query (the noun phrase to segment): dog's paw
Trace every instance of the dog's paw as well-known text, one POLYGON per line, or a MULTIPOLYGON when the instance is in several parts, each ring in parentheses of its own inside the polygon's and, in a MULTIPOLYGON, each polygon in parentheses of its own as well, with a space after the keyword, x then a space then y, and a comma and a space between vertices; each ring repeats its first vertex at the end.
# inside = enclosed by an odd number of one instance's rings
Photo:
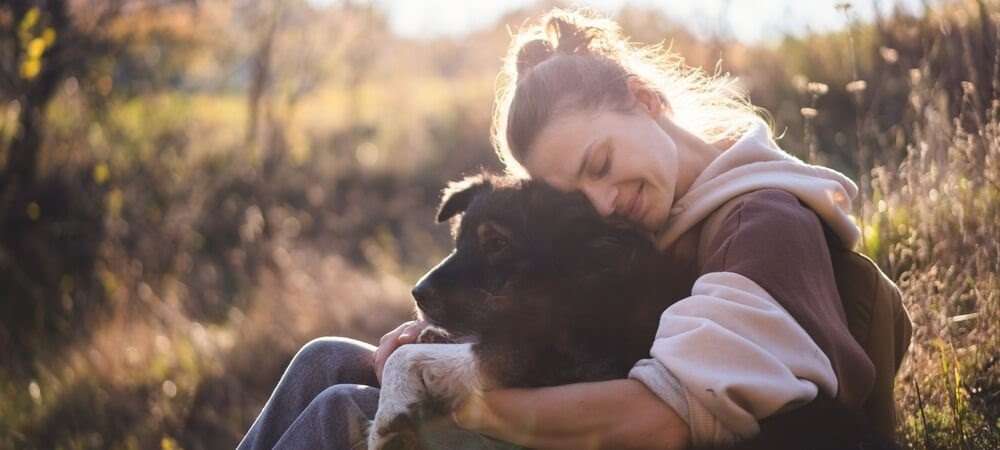
POLYGON ((412 414, 403 413, 390 418, 378 418, 372 423, 368 443, 368 450, 422 450, 417 429, 417 421, 412 414))
POLYGON ((439 345, 412 344, 400 347, 387 360, 383 375, 378 409, 369 429, 368 448, 372 450, 395 448, 410 449, 402 445, 419 445, 419 441, 414 443, 416 425, 432 418, 444 416, 459 401, 472 393, 480 391, 480 382, 469 344, 439 345))
POLYGON ((440 344, 454 343, 455 341, 448 332, 440 328, 434 327, 428 327, 422 330, 417 339, 417 343, 440 344))
POLYGON ((427 423, 444 418, 446 413, 442 404, 431 398, 421 402, 411 403, 405 412, 397 413, 380 410, 370 428, 369 449, 397 450, 421 450, 425 448, 419 438, 418 425, 427 423))
POLYGON ((368 450, 401 449, 411 449, 414 443, 417 416, 413 412, 412 405, 419 403, 421 399, 427 397, 426 387, 422 380, 421 372, 426 361, 420 350, 425 347, 418 344, 402 346, 387 360, 383 376, 378 409, 369 429, 368 442, 368 450))

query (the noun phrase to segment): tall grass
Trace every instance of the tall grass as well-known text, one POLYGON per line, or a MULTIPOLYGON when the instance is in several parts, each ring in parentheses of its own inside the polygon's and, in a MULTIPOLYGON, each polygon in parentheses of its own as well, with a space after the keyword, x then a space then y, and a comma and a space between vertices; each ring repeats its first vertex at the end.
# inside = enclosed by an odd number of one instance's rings
MULTIPOLYGON (((489 92, 507 34, 502 25, 466 40, 476 44, 387 42, 390 53, 355 94, 334 81, 321 86, 291 114, 275 119, 274 132, 261 155, 242 149, 243 99, 240 91, 188 91, 167 86, 145 95, 112 99, 98 111, 66 89, 54 102, 46 135, 45 182, 32 217, 22 204, 24 248, 52 267, 72 266, 63 251, 90 261, 76 272, 47 273, 36 290, 43 301, 27 305, 19 323, 0 329, 0 346, 22 331, 27 344, 0 356, 0 448, 232 448, 249 425, 296 349, 318 335, 345 335, 371 341, 411 315, 409 284, 448 249, 448 232, 430 223, 438 191, 445 181, 477 166, 496 164, 488 143, 489 92), (51 239, 70 228, 80 239, 51 239), (419 77, 397 69, 415 62, 419 77), (362 99, 353 116, 346 99, 362 99)), ((913 342, 897 382, 901 435, 913 449, 1000 449, 1000 163, 1000 66, 997 1, 956 1, 917 17, 899 13, 872 25, 855 24, 844 31, 787 39, 776 47, 726 46, 727 68, 742 77, 755 102, 771 111, 788 151, 831 165, 865 182, 858 216, 865 229, 862 247, 898 282, 915 326, 913 342)), ((669 26, 633 9, 622 19, 630 35, 662 39, 669 26)), ((714 69, 715 52, 683 33, 694 54, 714 69)), ((9 249, 0 249, 0 263, 11 265, 9 249)))
MULTIPOLYGON (((886 98, 861 100, 859 104, 876 105, 858 120, 857 134, 862 152, 866 146, 883 150, 873 158, 873 168, 862 173, 862 179, 871 178, 861 210, 864 239, 862 246, 897 281, 914 325, 913 341, 897 382, 901 436, 912 449, 987 449, 1000 447, 1000 292, 1000 54, 996 53, 1000 34, 1000 14, 985 7, 986 2, 961 2, 952 10, 932 10, 922 25, 954 30, 950 33, 924 33, 923 45, 931 51, 908 67, 886 67, 898 75, 880 78, 875 88, 894 93, 886 98), (897 108, 899 120, 894 123, 878 116, 888 108, 897 108)), ((897 64, 898 53, 880 41, 883 67, 897 64)), ((901 31, 881 29, 883 36, 901 31)))
POLYGON ((915 448, 996 448, 1000 443, 1000 367, 996 364, 1000 354, 1000 191, 1000 102, 994 98, 988 110, 968 109, 967 114, 985 114, 979 130, 963 129, 961 117, 950 118, 933 99, 938 93, 915 71, 911 104, 920 112, 913 128, 919 139, 908 147, 899 166, 879 166, 873 169, 873 203, 866 205, 867 251, 888 262, 887 267, 896 276, 915 326, 911 349, 898 381, 903 417, 903 434, 915 448))

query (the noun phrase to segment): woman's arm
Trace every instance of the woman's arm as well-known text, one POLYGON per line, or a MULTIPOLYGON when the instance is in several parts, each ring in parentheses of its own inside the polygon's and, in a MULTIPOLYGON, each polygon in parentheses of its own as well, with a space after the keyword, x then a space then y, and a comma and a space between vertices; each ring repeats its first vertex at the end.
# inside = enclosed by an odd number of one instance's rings
POLYGON ((640 382, 629 379, 572 384, 562 386, 528 389, 503 389, 485 392, 482 396, 471 398, 452 415, 459 426, 516 444, 543 449, 684 449, 688 447, 689 437, 688 425, 667 405, 640 382))

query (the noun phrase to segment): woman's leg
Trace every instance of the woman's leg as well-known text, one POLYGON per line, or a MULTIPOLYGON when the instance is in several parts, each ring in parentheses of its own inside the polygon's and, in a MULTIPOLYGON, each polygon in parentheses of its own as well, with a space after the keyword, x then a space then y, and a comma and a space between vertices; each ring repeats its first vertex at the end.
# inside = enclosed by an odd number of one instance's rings
MULTIPOLYGON (((366 450, 367 439, 366 428, 377 410, 379 389, 364 385, 339 384, 327 388, 318 395, 295 420, 274 446, 275 450, 366 450)), ((494 440, 478 434, 457 428, 447 418, 422 424, 419 433, 423 448, 430 450, 521 450, 516 446, 494 440)))
MULTIPOLYGON (((372 357, 375 348, 363 342, 345 338, 320 338, 310 342, 297 353, 281 378, 270 398, 239 446, 239 450, 280 448, 285 449, 325 449, 344 450, 365 448, 365 426, 374 417, 378 404, 378 384, 374 372, 372 357)), ((480 450, 515 449, 519 447, 490 439, 472 432, 459 429, 447 421, 437 421, 421 426, 420 434, 427 448, 480 450)))
POLYGON ((288 450, 366 450, 366 430, 369 422, 374 416, 378 406, 378 389, 367 385, 347 384, 337 384, 326 389, 316 396, 295 420, 274 446, 275 449, 288 450))
MULTIPOLYGON (((331 405, 318 409, 314 408, 310 413, 322 412, 331 413, 333 408, 344 407, 344 412, 355 413, 357 409, 368 414, 367 408, 371 406, 370 417, 377 406, 377 388, 363 389, 364 386, 378 386, 373 367, 372 358, 375 347, 357 340, 335 337, 314 339, 300 349, 291 362, 259 415, 239 445, 240 450, 272 448, 313 402, 323 400, 334 400, 331 405), (333 390, 326 394, 327 389, 340 384, 353 386, 357 392, 333 390)), ((345 427, 357 419, 336 413, 322 418, 313 418, 328 423, 336 421, 345 427)), ((329 442, 329 448, 347 448, 348 436, 346 432, 341 436, 332 436, 342 439, 342 443, 329 442)))

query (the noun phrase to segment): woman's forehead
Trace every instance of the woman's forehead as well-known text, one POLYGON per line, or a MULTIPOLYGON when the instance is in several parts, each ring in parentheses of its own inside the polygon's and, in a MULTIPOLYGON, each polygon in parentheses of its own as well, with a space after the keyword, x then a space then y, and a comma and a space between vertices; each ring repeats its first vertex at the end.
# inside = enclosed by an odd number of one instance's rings
POLYGON ((529 150, 524 166, 533 177, 542 178, 554 185, 562 184, 564 178, 575 174, 585 148, 605 133, 607 122, 606 114, 590 112, 577 112, 562 115, 543 128, 529 150))

